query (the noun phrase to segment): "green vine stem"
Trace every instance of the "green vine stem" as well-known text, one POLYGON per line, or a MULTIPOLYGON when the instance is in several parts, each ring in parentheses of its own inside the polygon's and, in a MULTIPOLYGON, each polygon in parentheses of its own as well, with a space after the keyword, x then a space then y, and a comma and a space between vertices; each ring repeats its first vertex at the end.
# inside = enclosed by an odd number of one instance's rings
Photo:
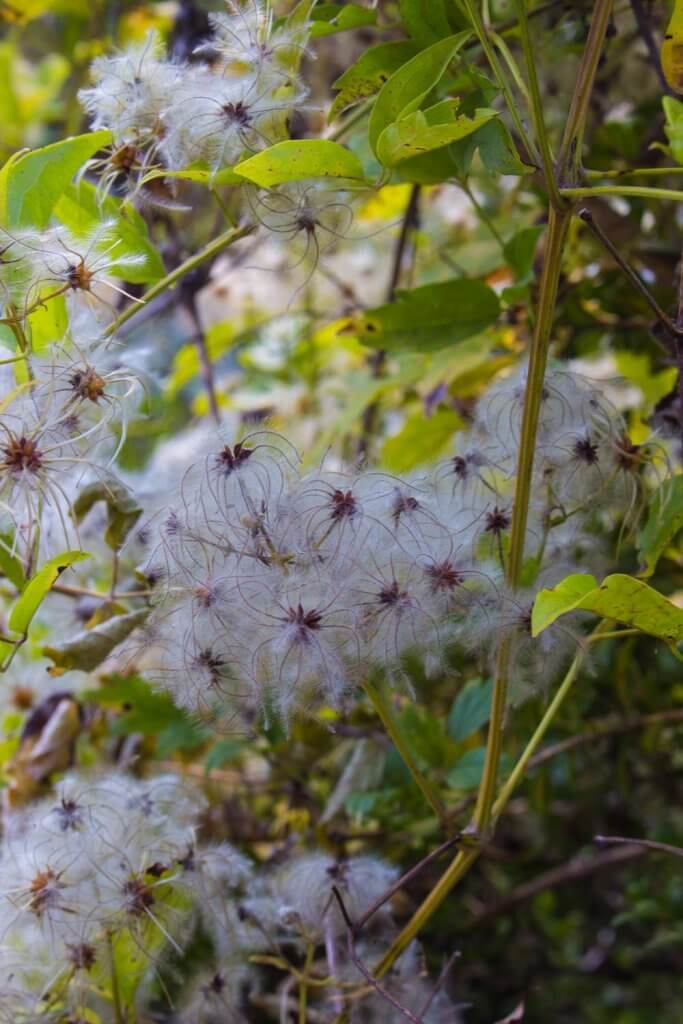
POLYGON ((469 19, 478 38, 505 101, 508 110, 517 131, 531 159, 536 163, 538 156, 535 147, 530 139, 519 114, 518 107, 508 85, 502 65, 490 40, 475 3, 471 0, 459 0, 460 5, 469 19))
POLYGON ((363 687, 372 706, 382 723, 386 732, 394 744, 415 782, 424 796, 427 802, 443 825, 447 826, 447 816, 445 808, 430 784, 417 765, 396 721, 385 696, 379 687, 370 680, 366 680, 363 687))
MULTIPOLYGON (((539 291, 538 307, 525 394, 512 521, 510 548, 506 574, 508 584, 515 590, 523 563, 532 467, 535 455, 536 435, 547 358, 561 269, 562 256, 572 213, 571 206, 561 210, 550 208, 545 256, 539 291)), ((437 910, 455 885, 477 858, 482 834, 486 835, 502 807, 494 798, 502 746, 502 735, 512 649, 511 637, 503 637, 498 653, 484 771, 472 825, 474 847, 461 850, 377 966, 376 973, 381 977, 437 910)), ((612 0, 596 0, 593 16, 561 145, 557 174, 561 181, 569 165, 573 173, 578 173, 581 160, 581 145, 589 101, 612 10, 612 0)), ((562 689, 561 703, 575 676, 583 656, 582 650, 572 664, 570 683, 562 689)), ((541 723, 545 730, 551 720, 546 712, 541 723)), ((559 705, 553 702, 554 713, 559 705)))
POLYGON ((147 291, 140 301, 130 305, 107 327, 104 333, 104 337, 111 337, 130 319, 152 300, 174 285, 184 276, 202 263, 213 258, 231 245, 254 232, 256 225, 248 224, 239 228, 230 230, 222 234, 208 244, 197 253, 180 264, 172 271, 161 279, 147 291))
MULTIPOLYGON (((536 439, 550 337, 561 269, 562 257, 572 211, 550 210, 545 256, 540 286, 537 319, 531 348, 520 438, 509 552, 506 568, 506 579, 511 588, 515 589, 519 580, 523 563, 532 473, 536 439)), ((509 633, 504 635, 498 648, 491 713, 484 768, 473 819, 473 827, 477 833, 485 834, 489 827, 502 747, 502 736, 510 672, 512 638, 509 633)))
POLYGON ((563 136, 558 162, 558 180, 561 186, 567 170, 573 180, 578 177, 582 159, 582 147, 586 118, 594 81, 612 13, 613 0, 596 0, 592 19, 563 136))
MULTIPOLYGON (((606 638, 610 635, 611 623, 604 619, 577 652, 565 676, 508 778, 502 787, 492 807, 491 821, 494 825, 503 813, 513 793, 523 778, 530 762, 571 690, 584 661, 590 644, 606 638)), ((466 873, 482 852, 479 843, 461 849, 432 890, 375 969, 376 976, 382 977, 438 908, 454 886, 466 873)))
POLYGON ((579 199, 603 196, 628 196, 676 201, 683 201, 683 191, 644 186, 630 186, 608 185, 606 186, 561 188, 559 191, 561 196, 571 199, 579 199))
POLYGON ((551 205, 558 209, 564 205, 558 190, 553 165, 553 160, 543 114, 543 107, 531 40, 526 5, 526 0, 515 0, 519 28, 530 92, 530 104, 534 125, 534 131, 540 150, 545 182, 551 205))
POLYGON ((683 166, 667 166, 663 167, 626 168, 606 170, 603 171, 584 168, 583 176, 588 180, 617 179, 623 177, 639 176, 662 177, 672 174, 683 174, 683 166))

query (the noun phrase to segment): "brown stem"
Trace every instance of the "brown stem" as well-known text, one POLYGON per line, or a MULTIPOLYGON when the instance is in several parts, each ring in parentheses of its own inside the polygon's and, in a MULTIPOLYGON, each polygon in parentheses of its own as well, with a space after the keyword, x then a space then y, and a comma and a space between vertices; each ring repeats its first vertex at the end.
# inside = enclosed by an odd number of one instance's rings
POLYGON ((354 938, 354 926, 349 916, 340 893, 336 886, 332 886, 332 891, 337 902, 345 924, 349 959, 363 976, 373 990, 399 1013, 413 1024, 421 1024, 421 1020, 405 1007, 388 992, 371 973, 356 953, 354 938))
POLYGON ((616 850, 611 850, 604 854, 592 857, 581 856, 573 858, 567 862, 552 869, 513 890, 503 899, 481 910, 466 927, 470 928, 476 927, 494 918, 508 913, 519 905, 532 899, 539 893, 565 883, 575 882, 601 871, 642 856, 645 851, 639 846, 629 840, 627 844, 616 850))
POLYGON ((649 850, 667 853, 683 859, 683 848, 674 846, 670 844, 650 840, 626 837, 596 835, 593 840, 600 845, 618 844, 631 845, 637 846, 643 850, 649 850))
POLYGON ((683 723, 683 709, 671 709, 666 711, 614 721, 605 721, 594 723, 587 731, 567 738, 544 748, 529 761, 528 768, 533 769, 556 757, 582 746, 589 744, 601 739, 647 728, 652 725, 683 723))
POLYGON ((214 369, 208 349, 205 333, 198 312, 195 293, 191 292, 188 296, 185 305, 195 328, 194 342, 199 356, 202 380, 206 391, 212 417, 217 425, 221 423, 221 415, 217 395, 214 369))
MULTIPOLYGON (((578 211, 578 216, 589 228, 591 232, 609 253, 625 275, 641 295, 665 330, 670 335, 683 335, 683 324, 674 323, 671 319, 659 305, 640 276, 621 255, 616 247, 596 221, 589 209, 583 208, 578 211)), ((679 293, 679 317, 681 313, 681 301, 683 301, 683 293, 679 293)))
POLYGON ((586 118, 595 78, 612 12, 613 0, 595 0, 594 10, 589 32, 578 73, 576 86, 566 122, 557 165, 557 178, 560 185, 564 185, 566 175, 572 180, 577 176, 581 163, 581 150, 586 118))
POLYGON ((354 925, 354 930, 357 934, 378 910, 392 898, 394 894, 404 887, 429 865, 454 846, 460 842, 462 836, 458 834, 448 839, 405 873, 374 902, 354 925))
MULTIPOLYGON (((419 202, 421 187, 415 184, 411 190, 396 243, 385 300, 388 304, 393 301, 400 279, 411 233, 419 222, 419 202)), ((357 452, 361 458, 367 455, 370 442, 375 429, 379 402, 373 401, 365 410, 362 418, 361 433, 357 452)), ((370 358, 369 363, 373 378, 380 378, 386 359, 386 352, 380 348, 370 358)))
POLYGON ((650 63, 657 76, 661 89, 665 94, 675 95, 667 82, 662 69, 659 48, 654 38, 648 16, 643 7, 641 0, 630 0, 632 10, 638 31, 646 46, 650 63))

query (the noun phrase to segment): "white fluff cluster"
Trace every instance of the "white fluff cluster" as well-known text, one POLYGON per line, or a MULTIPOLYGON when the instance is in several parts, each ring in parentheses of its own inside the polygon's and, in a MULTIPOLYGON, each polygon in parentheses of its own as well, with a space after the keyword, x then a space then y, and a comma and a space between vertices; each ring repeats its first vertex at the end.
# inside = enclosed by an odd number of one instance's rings
POLYGON ((97 58, 92 66, 93 87, 81 90, 80 97, 95 129, 104 128, 112 131, 113 143, 108 157, 95 159, 89 166, 100 173, 100 187, 105 192, 124 183, 130 195, 157 202, 173 199, 172 179, 162 180, 163 175, 146 178, 149 171, 179 170, 200 162, 215 172, 238 161, 242 155, 256 152, 288 137, 288 124, 291 111, 302 103, 306 93, 296 73, 308 38, 308 25, 292 16, 281 24, 275 22, 270 5, 256 0, 245 5, 228 2, 228 13, 211 15, 212 35, 196 52, 204 60, 189 65, 168 59, 156 34, 150 34, 143 44, 135 44, 117 55, 97 58))
POLYGON ((114 301, 119 294, 131 298, 112 278, 129 279, 146 261, 145 255, 135 255, 121 251, 122 241, 117 237, 115 221, 105 220, 88 234, 77 238, 63 227, 49 228, 42 232, 31 230, 11 231, 0 227, 0 306, 5 306, 3 316, 13 315, 20 323, 45 302, 65 295, 71 319, 83 314, 83 305, 97 321, 99 309, 111 311, 115 309, 114 301))
MULTIPOLYGON (((72 773, 59 782, 53 795, 14 814, 0 846, 0 1020, 9 1023, 94 1020, 112 1024, 135 1007, 141 1013, 154 997, 156 976, 162 977, 172 953, 183 980, 173 1019, 184 1024, 223 1024, 242 1021, 251 997, 259 991, 258 974, 248 961, 253 953, 304 955, 318 951, 326 960, 330 985, 364 985, 349 945, 349 931, 332 888, 337 888, 351 921, 358 922, 396 880, 397 871, 372 857, 360 856, 341 862, 319 853, 298 855, 275 869, 256 870, 226 843, 208 846, 197 843, 198 822, 205 805, 202 796, 169 774, 145 780, 118 772, 89 779, 72 773), (198 965, 192 946, 201 934, 204 953, 198 965)), ((419 966, 417 948, 409 948, 386 980, 386 987, 408 1007, 423 1005, 430 987, 419 966)), ((372 916, 359 943, 365 957, 375 958, 394 927, 389 903, 384 903, 372 916)), ((352 1021, 395 1021, 392 1004, 374 996, 366 1006, 364 1000, 353 1002, 352 1021)), ((456 1019, 437 1016, 436 1007, 449 1008, 451 1003, 440 993, 425 1023, 456 1019)), ((324 989, 310 998, 330 999, 324 989)))
POLYGON ((94 333, 79 341, 70 335, 31 359, 31 377, 10 392, 0 411, 0 531, 4 548, 25 560, 30 557, 38 537, 43 558, 80 544, 79 530, 70 510, 79 488, 86 481, 105 481, 112 478, 112 463, 125 439, 127 417, 136 408, 142 393, 136 375, 122 364, 117 348, 94 333))
POLYGON ((118 949, 130 948, 132 976, 145 972, 153 952, 172 939, 182 915, 183 902, 178 895, 179 862, 192 847, 201 803, 175 777, 163 776, 148 782, 115 773, 90 782, 69 775, 60 783, 54 796, 26 810, 4 841, 0 855, 0 1005, 8 1020, 52 1019, 51 1012, 80 1017, 99 1007, 98 988, 111 989, 112 957, 118 949))
POLYGON ((396 682, 405 681, 404 660, 409 651, 423 654, 428 671, 439 668, 445 647, 455 640, 489 653, 502 629, 521 636, 520 656, 527 667, 550 664, 548 646, 564 651, 551 630, 539 641, 530 640, 529 615, 535 589, 564 574, 595 544, 583 527, 594 511, 594 498, 622 474, 619 418, 587 384, 564 372, 550 373, 542 410, 541 441, 533 491, 546 499, 532 513, 528 557, 535 559, 535 574, 526 594, 510 596, 502 582, 509 538, 518 423, 524 371, 498 384, 484 397, 458 454, 429 472, 404 479, 371 470, 301 472, 298 454, 279 436, 262 430, 235 443, 221 437, 185 474, 175 503, 143 527, 150 552, 140 570, 154 589, 153 609, 145 631, 130 652, 141 668, 186 708, 203 714, 242 718, 273 709, 286 721, 295 709, 306 710, 327 702, 337 707, 369 671, 379 669, 396 682))

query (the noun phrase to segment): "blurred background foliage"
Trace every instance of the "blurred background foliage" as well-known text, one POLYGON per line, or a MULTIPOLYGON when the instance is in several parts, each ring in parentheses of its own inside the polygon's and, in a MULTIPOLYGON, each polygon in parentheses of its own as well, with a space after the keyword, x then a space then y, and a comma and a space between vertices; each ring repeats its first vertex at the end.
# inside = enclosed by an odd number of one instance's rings
MULTIPOLYGON (((473 152, 463 142, 461 181, 430 186, 393 181, 362 201, 351 226, 302 284, 300 253, 258 237, 167 294, 132 322, 124 340, 148 370, 146 406, 130 424, 121 462, 126 469, 142 469, 159 445, 210 412, 197 335, 204 335, 225 423, 267 423, 291 437, 312 466, 329 450, 351 461, 361 456, 391 471, 405 473, 452 451, 478 396, 498 373, 523 358, 532 322, 546 205, 541 182, 500 139, 473 152), (385 359, 367 347, 357 311, 380 305, 396 288, 443 281, 463 274, 495 286, 505 309, 497 327, 451 350, 393 352, 385 359)), ((434 972, 455 948, 462 952, 449 984, 472 1024, 487 1024, 522 1003, 525 1022, 677 1024, 683 1011, 683 878, 680 861, 660 854, 596 848, 596 833, 643 836, 683 845, 683 682, 678 662, 650 640, 635 638, 602 644, 555 724, 534 767, 500 823, 494 842, 424 934, 425 950, 434 972)), ((81 764, 98 758, 102 749, 135 734, 147 759, 180 767, 205 786, 212 799, 206 830, 266 861, 296 843, 314 841, 339 856, 371 851, 407 869, 440 842, 438 826, 370 709, 361 704, 343 721, 331 712, 292 725, 289 735, 273 724, 255 742, 229 735, 216 741, 141 680, 112 677, 89 692, 92 702, 107 711, 79 739, 81 764)), ((206 34, 209 1, 107 2, 96 0, 0 0, 0 158, 88 130, 75 94, 87 83, 91 59, 157 28, 182 60, 206 34)), ((574 220, 557 311, 552 355, 615 388, 635 443, 656 431, 666 438, 677 420, 676 370, 645 303, 578 220, 574 220)), ((660 41, 671 5, 658 2, 619 0, 592 100, 585 167, 601 171, 674 165, 683 160, 683 107, 673 98, 664 112, 662 83, 650 46, 660 41)), ((427 681, 412 667, 419 702, 397 697, 401 726, 421 768, 441 787, 456 824, 466 824, 481 768, 491 684, 461 654, 440 679, 427 681)), ((336 81, 371 44, 412 37, 421 46, 429 5, 383 1, 376 5, 345 5, 347 30, 333 33, 343 8, 319 4, 319 29, 304 71, 312 97, 294 125, 295 138, 346 127, 343 139, 372 170, 365 123, 348 112, 326 127, 336 81)), ((683 217, 672 205, 636 197, 613 197, 589 206, 624 258, 638 270, 665 311, 675 312, 683 217)), ((561 131, 592 4, 560 1, 530 5, 546 115, 552 135, 561 131)), ((142 212, 150 234, 169 268, 222 229, 232 193, 181 183, 179 197, 193 211, 190 217, 150 206, 142 212)), ((509 713, 505 740, 507 765, 520 753, 549 695, 543 691, 509 713)), ((668 595, 683 594, 683 549, 669 546, 652 584, 668 595)), ((438 876, 439 864, 429 867, 395 899, 397 916, 406 918, 438 876)), ((475 107, 490 84, 481 60, 479 74, 463 73, 458 92, 475 107)), ((0 757, 8 764, 24 717, 20 707, 6 715, 0 757)), ((490 0, 488 16, 514 42, 512 3, 490 0)), ((637 557, 627 543, 618 556, 623 571, 635 571, 637 557)), ((675 189, 681 175, 675 170, 661 182, 675 189)))

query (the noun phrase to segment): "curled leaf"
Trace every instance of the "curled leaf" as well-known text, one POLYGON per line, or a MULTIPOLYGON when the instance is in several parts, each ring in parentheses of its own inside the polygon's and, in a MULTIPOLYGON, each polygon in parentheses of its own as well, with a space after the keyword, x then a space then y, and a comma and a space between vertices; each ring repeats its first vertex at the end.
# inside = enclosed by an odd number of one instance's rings
POLYGON ((149 614, 149 608, 136 611, 109 619, 89 630, 85 630, 61 644, 45 647, 42 652, 54 662, 54 666, 49 669, 51 675, 58 676, 69 670, 91 671, 98 667, 111 653, 122 642, 138 627, 143 623, 149 614))

